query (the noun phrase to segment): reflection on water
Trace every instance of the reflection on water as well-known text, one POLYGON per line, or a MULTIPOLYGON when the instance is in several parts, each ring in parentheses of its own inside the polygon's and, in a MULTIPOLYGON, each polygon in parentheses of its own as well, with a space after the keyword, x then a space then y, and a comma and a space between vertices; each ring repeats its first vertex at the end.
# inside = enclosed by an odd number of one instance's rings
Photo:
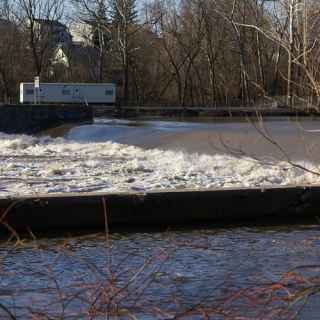
MULTIPOLYGON (((120 308, 129 310, 140 319, 156 318, 169 319, 178 312, 190 310, 199 305, 215 314, 214 319, 219 319, 217 308, 222 312, 225 307, 230 315, 257 316, 262 310, 266 313, 280 303, 283 308, 289 293, 283 290, 288 290, 293 294, 313 284, 298 280, 289 273, 286 289, 275 290, 274 302, 265 305, 265 295, 256 296, 256 292, 265 288, 270 288, 279 282, 284 275, 290 271, 305 277, 311 278, 319 274, 320 227, 316 225, 297 226, 265 227, 204 228, 201 229, 160 232, 113 233, 107 246, 104 234, 72 237, 68 239, 44 239, 28 242, 22 246, 14 246, 3 243, 0 247, 1 267, 1 283, 0 292, 1 302, 10 309, 25 316, 28 312, 27 307, 32 305, 33 310, 45 309, 56 317, 62 312, 61 300, 65 314, 76 314, 75 318, 86 313, 96 298, 100 301, 95 304, 97 309, 106 307, 107 295, 102 300, 98 293, 104 294, 121 291, 113 301, 120 308), (256 300, 248 301, 238 293, 247 288, 246 296, 254 295, 256 300)), ((317 315, 320 310, 318 299, 310 298, 299 319, 318 319, 317 315)), ((280 315, 272 319, 281 319, 280 315)), ((283 318, 288 319, 287 312, 283 318)))

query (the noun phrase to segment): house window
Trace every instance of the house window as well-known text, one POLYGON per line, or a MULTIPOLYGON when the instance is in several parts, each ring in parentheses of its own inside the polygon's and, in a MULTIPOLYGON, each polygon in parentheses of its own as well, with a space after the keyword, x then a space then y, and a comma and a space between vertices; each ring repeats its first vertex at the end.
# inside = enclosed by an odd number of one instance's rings
POLYGON ((33 95, 34 94, 34 90, 32 89, 27 89, 26 91, 26 95, 33 95))
POLYGON ((105 91, 105 95, 113 95, 113 90, 108 89, 106 90, 105 91))

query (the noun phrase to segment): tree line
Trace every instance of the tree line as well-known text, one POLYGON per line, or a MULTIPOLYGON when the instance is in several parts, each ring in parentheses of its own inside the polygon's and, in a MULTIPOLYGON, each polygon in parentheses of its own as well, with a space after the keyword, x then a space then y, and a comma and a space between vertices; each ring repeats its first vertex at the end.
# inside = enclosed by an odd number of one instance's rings
POLYGON ((45 82, 117 82, 119 103, 126 105, 216 106, 231 105, 254 105, 258 103, 271 103, 280 96, 281 102, 290 106, 298 102, 317 107, 320 94, 319 42, 320 20, 320 2, 315 0, 154 0, 139 4, 134 0, 0 0, 0 101, 18 101, 19 82, 30 81, 37 75, 45 82), (53 57, 56 53, 58 42, 53 39, 53 31, 49 27, 59 21, 64 25, 88 26, 84 30, 89 30, 90 42, 72 47, 75 53, 64 51, 69 59, 67 64, 57 63, 53 57), (44 32, 41 23, 46 23, 47 27, 44 32))

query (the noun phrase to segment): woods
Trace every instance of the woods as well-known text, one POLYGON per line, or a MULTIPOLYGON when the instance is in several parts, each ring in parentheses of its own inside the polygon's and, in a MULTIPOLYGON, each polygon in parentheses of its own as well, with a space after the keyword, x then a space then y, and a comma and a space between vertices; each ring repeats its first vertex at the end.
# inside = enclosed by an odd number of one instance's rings
POLYGON ((248 105, 271 103, 276 99, 289 106, 299 104, 317 107, 320 94, 319 55, 320 3, 313 0, 183 0, 154 0, 143 3, 132 0, 64 0, 54 1, 32 0, 0 0, 0 102, 17 102, 19 82, 32 80, 38 74, 43 82, 116 82, 118 89, 118 99, 120 105, 195 106, 206 106, 210 107, 248 105))

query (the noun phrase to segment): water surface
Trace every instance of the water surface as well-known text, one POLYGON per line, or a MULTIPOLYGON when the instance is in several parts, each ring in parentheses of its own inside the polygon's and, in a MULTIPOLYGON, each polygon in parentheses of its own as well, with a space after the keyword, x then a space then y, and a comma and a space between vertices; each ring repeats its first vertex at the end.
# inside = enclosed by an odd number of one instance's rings
POLYGON ((167 150, 177 150, 189 153, 212 154, 233 154, 264 158, 268 157, 282 160, 288 157, 294 160, 320 161, 320 123, 318 119, 306 118, 277 118, 267 119, 262 122, 257 122, 249 120, 232 119, 228 120, 214 119, 210 122, 207 118, 190 121, 160 120, 133 120, 98 118, 92 124, 74 127, 63 134, 66 138, 78 141, 93 142, 111 141, 148 148, 159 148, 167 150))
MULTIPOLYGON (((319 296, 313 293, 319 284, 320 258, 320 228, 317 221, 292 225, 272 226, 237 226, 224 228, 220 226, 195 227, 186 229, 161 231, 112 232, 108 241, 104 233, 49 238, 45 237, 15 245, 2 240, 0 244, 0 304, 22 319, 31 318, 31 314, 50 314, 53 318, 86 319, 95 312, 102 320, 104 312, 117 309, 126 320, 125 314, 133 314, 139 319, 173 319, 178 315, 191 319, 200 319, 199 314, 211 313, 211 319, 235 319, 240 316, 252 319, 287 319, 301 307, 298 319, 318 319, 320 310, 319 296), (107 303, 110 296, 114 297, 111 303, 107 303)), ((242 121, 232 122, 195 122, 97 119, 94 124, 73 127, 59 133, 68 139, 80 142, 95 142, 112 141, 147 148, 158 148, 208 154, 241 152, 261 157, 284 157, 283 151, 292 158, 316 161, 320 159, 319 145, 320 123, 309 119, 291 120, 285 119, 268 121, 259 129, 254 124, 242 121), (278 147, 266 139, 265 134, 277 140, 278 147)), ((0 308, 0 319, 7 319, 8 315, 4 308, 0 308)))
MULTIPOLYGON (((105 288, 110 294, 110 276, 114 277, 112 287, 125 290, 115 299, 119 307, 129 310, 140 319, 169 319, 175 315, 192 309, 199 305, 203 308, 212 311, 213 319, 219 319, 216 309, 221 308, 232 315, 247 316, 251 314, 255 320, 262 309, 266 316, 276 306, 286 307, 288 293, 281 288, 273 292, 270 288, 279 282, 293 295, 316 283, 319 271, 320 227, 316 224, 266 227, 262 226, 217 228, 207 227, 159 232, 149 232, 113 233, 107 243, 104 233, 64 238, 44 238, 15 247, 2 242, 0 246, 1 267, 0 280, 0 291, 1 303, 18 314, 28 315, 32 312, 43 310, 57 317, 61 314, 63 305, 65 314, 75 314, 75 318, 84 317, 101 288, 105 288), (266 302, 264 294, 270 294, 274 294, 273 301, 266 302), (242 297, 252 295, 251 302, 242 297), (310 282, 303 282, 302 276, 310 282), (158 308, 163 312, 161 317, 158 308)), ((320 308, 319 300, 312 295, 303 309, 300 319, 318 319, 320 308)), ((285 311, 283 319, 290 319, 285 311)), ((280 314, 272 319, 281 319, 280 314)), ((299 307, 298 302, 291 311, 299 307)), ((103 309, 104 305, 96 304, 103 309)))

